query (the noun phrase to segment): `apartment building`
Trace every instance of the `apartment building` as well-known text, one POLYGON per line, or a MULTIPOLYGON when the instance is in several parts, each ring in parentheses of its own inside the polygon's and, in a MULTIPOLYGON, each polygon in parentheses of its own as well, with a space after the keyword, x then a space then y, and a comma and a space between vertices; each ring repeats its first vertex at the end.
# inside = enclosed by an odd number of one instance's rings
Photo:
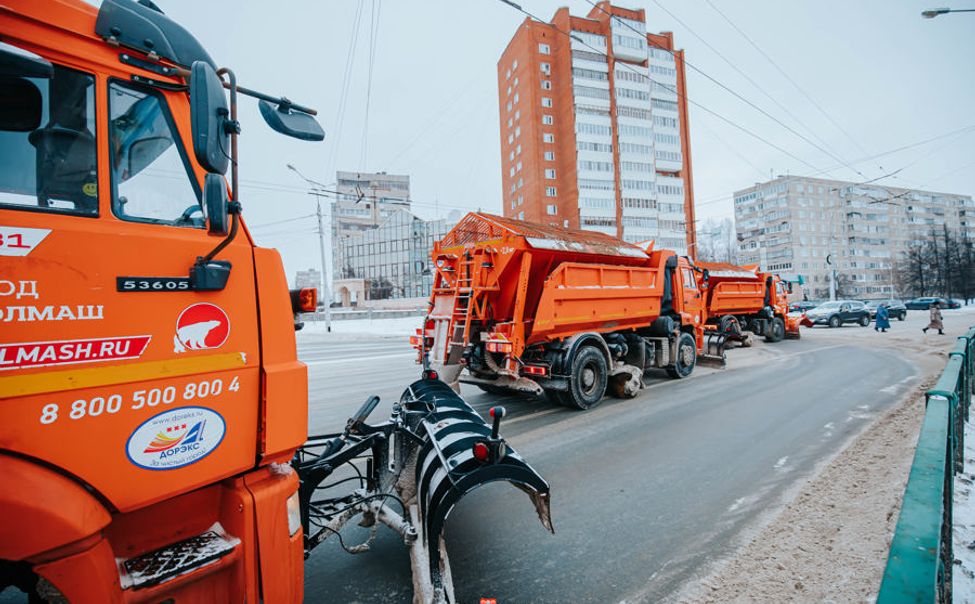
POLYGON ((956 234, 975 239, 975 201, 969 196, 798 176, 781 176, 734 193, 736 229, 740 249, 739 260, 742 264, 759 264, 763 269, 793 275, 802 275, 806 282, 805 289, 810 298, 829 298, 830 271, 835 269, 841 297, 875 299, 899 296, 896 286, 896 263, 908 248, 930 238, 933 229, 940 231, 945 224, 956 234))
POLYGON ((655 239, 657 246, 693 253, 695 245, 693 196, 683 52, 674 48, 672 33, 647 34, 645 11, 625 9, 602 1, 585 17, 572 16, 566 7, 557 11, 549 24, 526 19, 516 32, 498 62, 504 216, 546 224, 600 231, 633 242, 655 239))

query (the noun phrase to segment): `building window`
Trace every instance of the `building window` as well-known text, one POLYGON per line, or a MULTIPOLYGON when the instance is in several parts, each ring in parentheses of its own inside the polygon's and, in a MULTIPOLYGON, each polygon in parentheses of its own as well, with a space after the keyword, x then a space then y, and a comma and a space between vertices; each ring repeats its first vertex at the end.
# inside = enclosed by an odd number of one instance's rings
POLYGON ((509 154, 509 161, 513 161, 515 156, 515 152, 513 151, 512 150, 509 154))
POLYGON ((518 61, 516 60, 514 60, 512 65, 511 70, 512 71, 516 70, 518 66, 518 61))
POLYGON ((524 220, 524 213, 523 211, 518 213, 518 219, 520 220, 524 220))
POLYGON ((557 195, 557 191, 556 187, 546 187, 546 196, 549 197, 554 197, 557 195))
POLYGON ((548 151, 544 152, 544 159, 547 161, 554 161, 555 159, 555 155, 553 151, 548 151))
POLYGON ((555 169, 548 168, 550 169, 544 169, 544 174, 546 179, 555 179, 556 177, 556 173, 555 169))
POLYGON ((521 131, 520 126, 519 126, 515 128, 515 138, 520 137, 521 131))
POLYGON ((512 92, 512 87, 509 85, 507 89, 507 95, 511 96, 510 95, 512 92))
POLYGON ((555 142, 554 138, 554 134, 550 133, 543 133, 543 142, 546 143, 553 143, 555 142))
POLYGON ((511 75, 511 71, 509 68, 506 73, 506 79, 510 79, 511 75))
POLYGON ((513 101, 516 105, 519 101, 519 94, 516 92, 513 99, 513 101))
POLYGON ((519 78, 517 77, 516 76, 513 82, 513 84, 516 88, 518 86, 519 82, 519 78))
POLYGON ((550 53, 550 46, 546 44, 541 44, 541 42, 538 46, 538 52, 541 54, 549 55, 550 53))
POLYGON ((512 144, 514 138, 512 134, 509 134, 508 139, 508 143, 509 145, 512 144))
POLYGON ((551 75, 551 65, 548 63, 542 62, 544 63, 540 63, 540 68, 541 72, 547 75, 551 75))
POLYGON ((515 172, 516 171, 514 167, 511 167, 509 170, 509 176, 512 177, 514 176, 515 172))
POLYGON ((510 117, 507 124, 510 129, 513 125, 513 121, 510 117))
POLYGON ((523 179, 521 178, 519 178, 517 182, 517 188, 522 188, 523 184, 523 179))
POLYGON ((522 163, 520 160, 516 165, 516 171, 521 171, 522 169, 522 163))
POLYGON ((522 148, 520 144, 516 146, 515 154, 516 154, 520 155, 522 151, 522 148))
POLYGON ((557 206, 554 204, 548 204, 546 207, 548 216, 549 215, 556 215, 557 213, 557 206))
POLYGON ((520 118, 520 110, 516 110, 515 113, 515 120, 519 120, 520 118))
POLYGON ((549 115, 543 115, 542 120, 542 124, 545 125, 552 125, 554 124, 554 120, 553 116, 549 115))
POLYGON ((553 105, 552 99, 549 97, 542 97, 541 101, 541 105, 542 107, 551 108, 553 105))
POLYGON ((506 109, 509 113, 510 112, 512 108, 512 104, 511 101, 508 101, 506 105, 506 109))
POLYGON ((550 90, 552 89, 552 85, 550 80, 541 80, 541 88, 544 90, 550 90))

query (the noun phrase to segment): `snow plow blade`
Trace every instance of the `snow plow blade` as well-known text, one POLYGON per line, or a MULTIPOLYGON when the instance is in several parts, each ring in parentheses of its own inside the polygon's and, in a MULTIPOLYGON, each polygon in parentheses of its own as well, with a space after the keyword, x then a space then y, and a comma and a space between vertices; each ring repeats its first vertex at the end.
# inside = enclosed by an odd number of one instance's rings
POLYGON ((701 365, 720 368, 725 367, 727 363, 725 349, 728 339, 726 334, 715 331, 705 331, 705 345, 703 353, 699 354, 696 361, 701 365))
POLYGON ((505 410, 500 407, 491 408, 495 423, 491 427, 457 394, 445 383, 435 378, 415 382, 405 392, 400 402, 403 407, 412 411, 427 410, 413 429, 425 441, 417 451, 415 474, 416 496, 419 509, 418 529, 428 555, 429 571, 435 592, 445 583, 449 584, 449 568, 441 553, 444 525, 451 510, 466 494, 489 482, 506 481, 523 491, 529 496, 543 525, 554 534, 550 510, 550 487, 543 478, 500 438, 497 431, 505 410))
MULTIPOLYGON (((800 317, 792 315, 785 317, 785 339, 801 339, 800 329, 800 325, 804 324, 804 321, 808 321, 804 314, 800 317)), ((811 321, 808 326, 812 326, 811 321)))

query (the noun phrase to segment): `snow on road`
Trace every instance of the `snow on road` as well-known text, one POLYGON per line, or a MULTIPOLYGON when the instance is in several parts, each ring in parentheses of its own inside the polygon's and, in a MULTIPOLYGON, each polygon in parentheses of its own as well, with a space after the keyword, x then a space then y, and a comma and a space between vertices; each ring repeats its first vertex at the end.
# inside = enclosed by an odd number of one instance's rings
POLYGON ((366 335, 393 338, 402 338, 405 342, 410 335, 414 335, 416 329, 422 325, 423 316, 413 316, 409 317, 341 320, 331 322, 331 333, 327 332, 324 321, 305 321, 303 329, 296 334, 299 339, 311 336, 322 336, 336 340, 353 339, 357 336, 366 335))

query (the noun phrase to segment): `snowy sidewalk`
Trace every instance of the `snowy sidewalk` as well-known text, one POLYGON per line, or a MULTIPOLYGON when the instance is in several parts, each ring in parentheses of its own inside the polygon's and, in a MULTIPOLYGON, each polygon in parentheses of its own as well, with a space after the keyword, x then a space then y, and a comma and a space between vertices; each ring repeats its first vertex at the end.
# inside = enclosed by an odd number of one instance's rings
POLYGON ((358 319, 335 321, 331 322, 331 333, 327 332, 324 321, 305 321, 304 328, 296 333, 297 338, 317 337, 321 339, 342 340, 354 339, 361 336, 368 336, 401 339, 406 342, 410 335, 415 335, 415 330, 422 326, 423 317, 418 315, 409 317, 366 319, 358 319))

